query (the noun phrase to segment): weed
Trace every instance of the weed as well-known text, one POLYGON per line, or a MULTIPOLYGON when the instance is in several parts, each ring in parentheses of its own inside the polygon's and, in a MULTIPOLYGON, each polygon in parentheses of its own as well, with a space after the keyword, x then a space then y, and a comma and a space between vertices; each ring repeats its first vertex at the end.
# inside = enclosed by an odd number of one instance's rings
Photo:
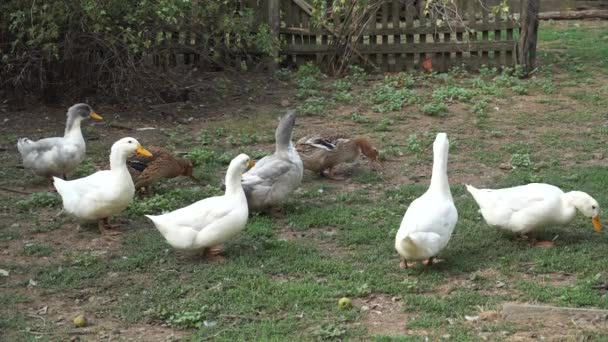
POLYGON ((24 245, 22 254, 28 256, 37 256, 42 257, 51 255, 53 250, 51 246, 41 244, 33 243, 29 243, 24 245))
POLYGON ((426 104, 421 108, 422 112, 430 116, 444 116, 449 112, 448 108, 444 103, 440 102, 433 102, 426 104))
POLYGON ((367 75, 364 69, 356 65, 349 65, 347 79, 351 80, 353 82, 358 83, 366 80, 367 79, 367 75))
POLYGON ((325 113, 329 101, 322 97, 309 97, 301 104, 297 108, 298 113, 300 113, 304 115, 315 116, 321 115, 325 113))
POLYGON ((334 81, 332 85, 333 90, 336 92, 349 92, 352 88, 352 84, 350 81, 343 79, 339 79, 335 81, 334 81))
POLYGON ((363 115, 356 112, 355 112, 351 114, 351 119, 353 122, 362 124, 365 123, 370 123, 371 121, 368 117, 363 115))
POLYGON ((542 79, 538 79, 535 83, 542 89, 545 94, 551 94, 555 93, 556 89, 554 82, 550 79, 544 78, 540 78, 542 79))
POLYGON ((529 168, 532 166, 532 162, 529 154, 525 153, 521 154, 519 153, 515 153, 511 155, 511 164, 513 167, 524 168, 529 168))
POLYGON ((202 130, 200 133, 198 140, 202 145, 210 145, 214 142, 214 138, 205 130, 202 130))
POLYGON ((275 72, 275 76, 280 80, 284 81, 288 81, 290 80, 292 75, 291 71, 287 68, 281 68, 275 72))
POLYGON ((163 212, 172 210, 189 205, 200 200, 208 197, 220 195, 223 192, 217 187, 213 187, 208 185, 205 187, 193 187, 185 189, 175 189, 163 194, 157 194, 139 201, 133 202, 127 210, 127 214, 134 216, 140 216, 146 214, 159 214, 163 212))
POLYGON ((214 163, 216 160, 216 153, 212 150, 201 148, 197 148, 190 151, 185 157, 190 160, 194 166, 198 166, 206 164, 214 163))
POLYGON ((61 199, 58 193, 50 192, 39 192, 30 195, 27 199, 17 201, 16 204, 21 211, 25 211, 30 210, 34 208, 47 207, 51 207, 59 205, 61 203, 61 199))
POLYGON ((516 84, 511 87, 511 89, 515 94, 520 95, 527 95, 528 93, 528 87, 523 84, 516 84))
POLYGON ((422 149, 419 141, 416 135, 417 134, 411 134, 408 136, 407 143, 408 152, 418 155, 422 152, 422 149))
POLYGON ((177 313, 171 314, 166 320, 168 324, 174 327, 191 329, 198 328, 202 327, 205 316, 203 312, 199 311, 182 311, 177 313))
POLYGON ((320 69, 313 63, 309 62, 307 63, 299 66, 298 70, 296 72, 296 78, 299 79, 310 77, 316 79, 320 77, 321 73, 320 69))
POLYGON ((89 159, 84 160, 81 164, 80 163, 74 172, 71 177, 74 178, 79 178, 87 176, 97 171, 95 167, 89 159))
POLYGON ((487 98, 483 98, 472 106, 471 110, 475 113, 478 118, 485 118, 487 117, 487 113, 486 111, 489 104, 489 100, 487 98))
POLYGON ((390 127, 395 123, 391 120, 386 118, 383 118, 383 119, 373 127, 374 131, 381 132, 389 131, 391 130, 390 127))
POLYGON ((345 327, 341 324, 329 323, 325 323, 317 329, 313 334, 321 340, 341 340, 345 336, 347 331, 345 327))
POLYGON ((434 100, 438 102, 443 101, 453 102, 454 101, 467 101, 477 94, 476 92, 470 89, 465 88, 458 86, 443 86, 445 87, 440 87, 434 90, 432 96, 434 100))
POLYGON ((392 82, 388 84, 383 83, 375 86, 371 91, 367 92, 366 97, 369 102, 373 105, 372 108, 375 112, 382 113, 392 112, 401 110, 406 103, 413 103, 418 100, 414 91, 406 88, 397 88, 395 83, 392 82))
POLYGON ((219 127, 215 129, 215 136, 218 137, 224 137, 226 134, 226 129, 223 127, 219 127))

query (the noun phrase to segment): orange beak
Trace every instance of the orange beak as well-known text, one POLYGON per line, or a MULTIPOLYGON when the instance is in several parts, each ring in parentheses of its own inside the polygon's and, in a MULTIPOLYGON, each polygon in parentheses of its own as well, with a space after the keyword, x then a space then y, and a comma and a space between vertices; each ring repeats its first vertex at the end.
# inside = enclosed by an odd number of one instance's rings
POLYGON ((602 231, 602 226, 599 220, 599 215, 597 215, 593 217, 592 221, 594 228, 595 231, 599 233, 600 232, 602 231))
POLYGON ((147 150, 140 145, 139 145, 136 150, 136 153, 142 155, 142 156, 151 157, 153 156, 152 153, 147 150))
POLYGON ((97 121, 103 120, 103 117, 95 112, 91 112, 90 114, 90 118, 94 119, 95 120, 99 120, 97 121))
POLYGON ((249 169, 250 168, 253 168, 255 166, 255 162, 252 160, 250 160, 248 164, 249 169))

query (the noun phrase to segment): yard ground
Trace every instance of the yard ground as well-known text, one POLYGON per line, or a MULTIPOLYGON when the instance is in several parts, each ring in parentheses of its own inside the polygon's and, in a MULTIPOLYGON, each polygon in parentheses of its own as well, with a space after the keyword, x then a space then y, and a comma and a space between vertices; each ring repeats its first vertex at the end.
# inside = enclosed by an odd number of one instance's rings
POLYGON ((605 146, 608 139, 608 24, 590 22, 542 23, 540 37, 541 69, 526 81, 488 68, 479 73, 368 75, 355 68, 345 79, 331 79, 318 74, 314 68, 305 67, 296 72, 279 72, 274 81, 261 77, 215 75, 203 99, 183 108, 167 109, 173 116, 138 108, 99 104, 93 108, 107 119, 101 124, 84 123, 89 154, 77 173, 80 177, 106 165, 111 144, 120 137, 135 136, 144 146, 154 144, 185 152, 197 165, 196 174, 203 179, 203 186, 181 178, 157 184, 154 196, 136 199, 128 211, 113 219, 122 224, 122 234, 113 240, 100 236, 95 224, 82 226, 62 212, 58 195, 46 192, 46 183, 21 170, 15 143, 18 136, 37 138, 62 133, 65 108, 32 107, 20 112, 6 112, 0 127, 1 159, 0 186, 32 193, 25 195, 2 191, 0 202, 0 270, 0 332, 0 341, 40 341, 287 340, 345 339, 354 340, 506 340, 600 340, 608 334, 606 318, 579 321, 547 316, 537 320, 506 320, 501 314, 502 303, 513 302, 608 309, 607 234, 594 232, 590 220, 580 216, 566 227, 549 227, 537 237, 555 241, 553 248, 539 248, 485 225, 463 183, 494 188, 539 181, 589 193, 608 208, 608 172, 605 146), (219 185, 229 159, 243 151, 256 158, 272 151, 275 120, 288 107, 298 107, 300 113, 294 133, 295 140, 309 133, 338 131, 375 140, 385 164, 376 173, 365 160, 339 171, 350 177, 344 181, 328 181, 309 174, 279 214, 251 216, 245 232, 228 244, 225 262, 211 262, 171 249, 143 215, 177 208, 220 191, 219 185), (447 132, 450 139, 449 177, 460 219, 449 245, 441 255, 445 262, 431 268, 400 269, 393 239, 408 204, 427 189, 432 161, 431 143, 438 131, 447 132), (89 319, 89 326, 76 329, 71 320, 81 312, 89 319), (336 303, 341 296, 353 298, 354 308, 341 311, 336 303), (119 126, 157 129, 131 132, 119 126))

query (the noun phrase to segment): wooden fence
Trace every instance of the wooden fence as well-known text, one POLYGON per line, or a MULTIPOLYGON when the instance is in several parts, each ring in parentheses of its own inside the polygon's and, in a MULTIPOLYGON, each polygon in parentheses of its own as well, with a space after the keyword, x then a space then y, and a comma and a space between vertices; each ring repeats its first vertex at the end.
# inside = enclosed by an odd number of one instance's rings
MULTIPOLYGON (((483 4, 476 0, 463 0, 457 1, 460 19, 450 23, 440 23, 435 19, 424 13, 424 0, 389 0, 383 2, 372 15, 366 26, 361 28, 360 34, 351 37, 355 42, 351 46, 355 55, 355 62, 373 65, 384 71, 398 71, 422 68, 423 61, 427 58, 431 58, 433 70, 442 71, 452 67, 464 65, 470 69, 478 69, 481 65, 496 66, 513 66, 517 60, 517 50, 520 25, 520 1, 509 1, 509 13, 495 17, 491 12, 492 6, 497 5, 500 0, 485 0, 483 4)), ((281 51, 290 63, 299 64, 309 61, 315 61, 321 64, 328 59, 337 47, 335 43, 340 37, 338 32, 343 31, 343 18, 331 16, 331 8, 327 10, 326 23, 322 28, 316 28, 311 25, 311 6, 303 0, 281 1, 281 23, 280 27, 281 51)))

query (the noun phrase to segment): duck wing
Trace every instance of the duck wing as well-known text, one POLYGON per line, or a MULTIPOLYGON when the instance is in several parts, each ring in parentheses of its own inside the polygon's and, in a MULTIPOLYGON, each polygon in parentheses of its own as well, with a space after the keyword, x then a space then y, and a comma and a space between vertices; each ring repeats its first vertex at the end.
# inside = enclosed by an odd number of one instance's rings
POLYGON ((282 159, 272 155, 263 158, 250 170, 242 175, 242 186, 246 193, 250 193, 256 187, 271 187, 279 180, 294 169, 294 164, 287 160, 282 159))

